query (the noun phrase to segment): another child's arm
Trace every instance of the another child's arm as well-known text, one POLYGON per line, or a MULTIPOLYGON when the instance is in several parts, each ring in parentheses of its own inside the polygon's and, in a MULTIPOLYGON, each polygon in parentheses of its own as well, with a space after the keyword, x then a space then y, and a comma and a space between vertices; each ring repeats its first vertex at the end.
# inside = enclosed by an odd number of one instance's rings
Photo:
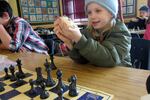
POLYGON ((9 46, 12 38, 10 36, 5 29, 1 23, 0 25, 0 39, 2 43, 0 47, 1 48, 5 49, 9 49, 9 46))

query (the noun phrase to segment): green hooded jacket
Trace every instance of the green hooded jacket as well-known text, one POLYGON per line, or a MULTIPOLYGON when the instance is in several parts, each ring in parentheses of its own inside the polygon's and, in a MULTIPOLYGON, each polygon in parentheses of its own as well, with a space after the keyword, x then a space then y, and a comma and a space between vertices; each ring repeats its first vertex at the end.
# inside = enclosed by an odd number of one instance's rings
POLYGON ((107 67, 118 66, 131 66, 130 52, 131 44, 131 35, 128 30, 124 23, 123 23, 118 20, 116 20, 116 25, 110 30, 104 33, 105 35, 104 40, 100 43, 94 39, 91 33, 89 33, 87 29, 86 29, 82 31, 81 30, 82 36, 78 43, 77 43, 73 45, 73 49, 69 52, 69 55, 75 62, 84 64, 85 63, 90 63, 97 66, 107 67))

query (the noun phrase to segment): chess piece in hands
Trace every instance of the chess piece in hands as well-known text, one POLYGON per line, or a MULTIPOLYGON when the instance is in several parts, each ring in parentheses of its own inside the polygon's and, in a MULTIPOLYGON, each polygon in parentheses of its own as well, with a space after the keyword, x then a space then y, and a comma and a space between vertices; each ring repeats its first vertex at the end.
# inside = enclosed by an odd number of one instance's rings
POLYGON ((75 43, 73 42, 77 43, 80 39, 82 35, 77 25, 69 18, 65 16, 64 16, 57 18, 57 19, 54 23, 54 31, 58 37, 59 38, 63 41, 64 41, 65 43, 64 38, 70 40, 70 42, 75 43))

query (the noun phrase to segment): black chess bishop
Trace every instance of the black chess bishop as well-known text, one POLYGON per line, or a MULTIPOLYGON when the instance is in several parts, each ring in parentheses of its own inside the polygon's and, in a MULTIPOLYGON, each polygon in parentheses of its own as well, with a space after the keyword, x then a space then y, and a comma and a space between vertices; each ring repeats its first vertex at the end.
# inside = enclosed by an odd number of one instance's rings
POLYGON ((47 87, 51 87, 55 85, 57 83, 52 79, 51 72, 52 71, 50 65, 50 64, 47 60, 46 58, 46 61, 44 65, 46 69, 47 74, 46 85, 47 87))

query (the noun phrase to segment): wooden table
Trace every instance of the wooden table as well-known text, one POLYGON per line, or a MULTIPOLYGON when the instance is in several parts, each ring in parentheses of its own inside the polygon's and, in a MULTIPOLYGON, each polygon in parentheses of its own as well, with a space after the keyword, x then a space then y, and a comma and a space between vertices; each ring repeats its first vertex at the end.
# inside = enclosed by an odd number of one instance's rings
MULTIPOLYGON (((147 94, 145 83, 147 78, 150 73, 150 71, 135 69, 124 67, 115 67, 111 68, 97 67, 90 65, 82 65, 74 63, 70 58, 66 57, 55 57, 55 59, 54 60, 57 67, 62 70, 63 74, 63 80, 67 81, 66 80, 73 74, 76 74, 78 78, 78 84, 84 86, 91 88, 100 90, 114 95, 114 99, 112 100, 139 100, 141 96, 147 94)), ((23 65, 24 68, 35 71, 35 67, 37 67, 39 66, 44 68, 43 63, 44 63, 46 58, 50 59, 49 58, 49 57, 45 55, 33 53, 11 53, 8 51, 4 51, 0 50, 0 54, 2 54, 7 55, 9 59, 15 60, 19 57, 22 61, 23 65)), ((55 71, 52 72, 53 76, 56 77, 55 71)), ((46 74, 46 71, 45 73, 43 69, 43 73, 46 74)))

